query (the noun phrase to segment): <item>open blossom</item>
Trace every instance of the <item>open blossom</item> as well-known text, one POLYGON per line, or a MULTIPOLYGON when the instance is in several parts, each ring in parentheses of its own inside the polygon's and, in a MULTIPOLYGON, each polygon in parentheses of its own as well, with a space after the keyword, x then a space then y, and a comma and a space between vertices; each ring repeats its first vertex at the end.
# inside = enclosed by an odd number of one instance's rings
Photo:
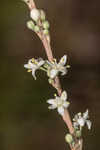
POLYGON ((65 54, 60 60, 58 64, 56 61, 56 60, 52 62, 47 61, 48 65, 49 65, 48 72, 47 73, 50 78, 53 79, 57 76, 60 71, 61 73, 61 75, 65 75, 67 72, 67 67, 65 65, 67 61, 67 57, 65 54))
POLYGON ((67 101, 66 102, 67 98, 67 94, 66 91, 63 91, 60 97, 56 96, 54 97, 56 98, 47 100, 47 103, 52 104, 47 108, 52 109, 56 109, 57 107, 57 110, 60 115, 64 115, 64 108, 68 108, 68 107, 70 103, 67 101))
POLYGON ((82 127, 86 124, 89 130, 91 129, 91 122, 92 121, 88 120, 89 116, 88 114, 88 110, 87 109, 85 113, 83 113, 83 115, 80 113, 76 114, 73 120, 74 121, 73 126, 74 124, 74 128, 82 127))
POLYGON ((33 59, 29 59, 28 64, 25 64, 24 67, 28 69, 28 72, 31 72, 32 70, 32 75, 36 81, 36 77, 35 74, 36 70, 40 68, 45 62, 42 58, 37 59, 31 58, 33 59))

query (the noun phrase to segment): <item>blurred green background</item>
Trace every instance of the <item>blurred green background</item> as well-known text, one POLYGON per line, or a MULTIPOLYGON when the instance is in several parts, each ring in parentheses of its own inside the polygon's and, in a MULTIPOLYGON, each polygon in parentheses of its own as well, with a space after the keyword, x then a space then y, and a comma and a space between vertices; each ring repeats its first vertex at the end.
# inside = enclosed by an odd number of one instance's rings
MULTIPOLYGON (((29 19, 29 11, 26 5, 20 0, 4 0, 0 2, 0 73, 0 150, 42 150, 55 150, 68 149, 68 147, 64 140, 64 136, 68 131, 65 125, 60 116, 56 111, 49 111, 47 107, 48 107, 46 100, 53 97, 54 89, 48 84, 46 74, 41 72, 37 76, 37 81, 33 80, 31 73, 27 73, 23 66, 30 58, 35 57, 35 58, 40 57, 46 58, 45 52, 41 42, 36 35, 26 28, 26 23, 29 19)), ((99 120, 100 112, 100 73, 99 69, 100 63, 100 0, 76 0, 78 1, 71 0, 36 0, 37 7, 44 9, 47 13, 48 20, 50 21, 51 27, 52 48, 54 54, 58 59, 65 54, 68 54, 68 61, 71 66, 68 75, 64 76, 61 80, 63 87, 63 89, 68 91, 69 100, 71 103, 69 110, 73 117, 75 113, 80 111, 84 112, 88 108, 90 111, 90 116, 93 123, 92 130, 88 132, 87 128, 83 130, 84 136, 84 150, 94 150, 98 147, 99 149, 100 145, 99 139, 100 137, 100 118, 99 120)))

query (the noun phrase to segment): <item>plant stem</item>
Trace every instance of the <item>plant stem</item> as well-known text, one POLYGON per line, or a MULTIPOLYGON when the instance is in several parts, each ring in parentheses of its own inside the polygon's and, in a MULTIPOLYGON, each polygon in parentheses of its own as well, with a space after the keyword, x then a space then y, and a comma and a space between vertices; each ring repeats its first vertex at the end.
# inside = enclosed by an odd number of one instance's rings
MULTIPOLYGON (((41 33, 41 36, 39 36, 44 46, 47 56, 49 61, 52 61, 54 59, 53 56, 50 44, 46 38, 46 36, 45 35, 41 33)), ((66 108, 63 118, 64 122, 66 123, 68 127, 71 134, 75 133, 74 132, 74 128, 73 128, 70 116, 68 111, 66 108)), ((60 96, 62 92, 62 90, 59 78, 57 76, 55 79, 55 82, 53 86, 57 89, 58 95, 60 96)))
MULTIPOLYGON (((47 39, 46 35, 44 35, 42 31, 38 32, 37 34, 42 42, 45 49, 45 51, 47 55, 49 61, 53 61, 54 58, 53 55, 50 43, 47 39)), ((66 124, 69 130, 70 134, 74 135, 72 134, 74 134, 74 130, 71 119, 70 115, 67 109, 65 109, 64 114, 62 118, 66 124)), ((62 90, 59 78, 57 76, 54 81, 53 87, 54 86, 57 90, 59 96, 60 96, 62 92, 62 90)), ((33 0, 29 0, 27 4, 28 4, 29 9, 32 10, 34 8, 36 8, 35 2, 33 0)), ((71 150, 82 150, 82 148, 79 149, 75 148, 74 148, 70 145, 71 150)), ((82 146, 83 145, 79 146, 82 147, 82 146)))

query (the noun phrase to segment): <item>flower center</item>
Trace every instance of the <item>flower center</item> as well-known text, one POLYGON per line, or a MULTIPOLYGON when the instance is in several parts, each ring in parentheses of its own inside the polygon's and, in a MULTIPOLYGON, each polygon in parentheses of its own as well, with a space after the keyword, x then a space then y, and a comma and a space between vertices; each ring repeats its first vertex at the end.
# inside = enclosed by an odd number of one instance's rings
POLYGON ((78 122, 80 126, 84 126, 85 122, 86 121, 82 118, 80 118, 76 121, 78 122))
POLYGON ((60 107, 63 105, 63 101, 60 99, 58 99, 57 106, 60 107))

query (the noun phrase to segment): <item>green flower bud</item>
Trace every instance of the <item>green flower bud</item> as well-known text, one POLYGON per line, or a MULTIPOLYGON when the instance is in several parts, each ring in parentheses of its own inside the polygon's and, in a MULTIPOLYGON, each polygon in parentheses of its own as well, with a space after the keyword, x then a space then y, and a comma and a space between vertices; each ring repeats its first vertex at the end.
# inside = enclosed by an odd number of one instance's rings
POLYGON ((76 137, 79 138, 83 135, 82 134, 80 130, 77 130, 76 133, 76 137))
POLYGON ((42 21, 45 21, 46 16, 45 18, 45 12, 42 10, 40 10, 40 17, 42 21))
POLYGON ((36 25, 34 28, 35 33, 36 32, 39 32, 40 30, 39 26, 36 25))
POLYGON ((71 134, 67 134, 65 137, 66 142, 70 144, 72 144, 74 140, 73 139, 72 135, 71 134))
POLYGON ((43 27, 44 29, 48 29, 50 26, 48 21, 44 21, 43 23, 43 27))
POLYGON ((53 84, 54 81, 52 79, 48 79, 49 83, 49 84, 53 84))
POLYGON ((50 32, 46 29, 42 31, 44 32, 43 33, 46 35, 50 34, 48 33, 50 32))
POLYGON ((35 24, 34 25, 33 20, 32 22, 31 20, 27 22, 27 27, 32 30, 34 30, 35 24))

